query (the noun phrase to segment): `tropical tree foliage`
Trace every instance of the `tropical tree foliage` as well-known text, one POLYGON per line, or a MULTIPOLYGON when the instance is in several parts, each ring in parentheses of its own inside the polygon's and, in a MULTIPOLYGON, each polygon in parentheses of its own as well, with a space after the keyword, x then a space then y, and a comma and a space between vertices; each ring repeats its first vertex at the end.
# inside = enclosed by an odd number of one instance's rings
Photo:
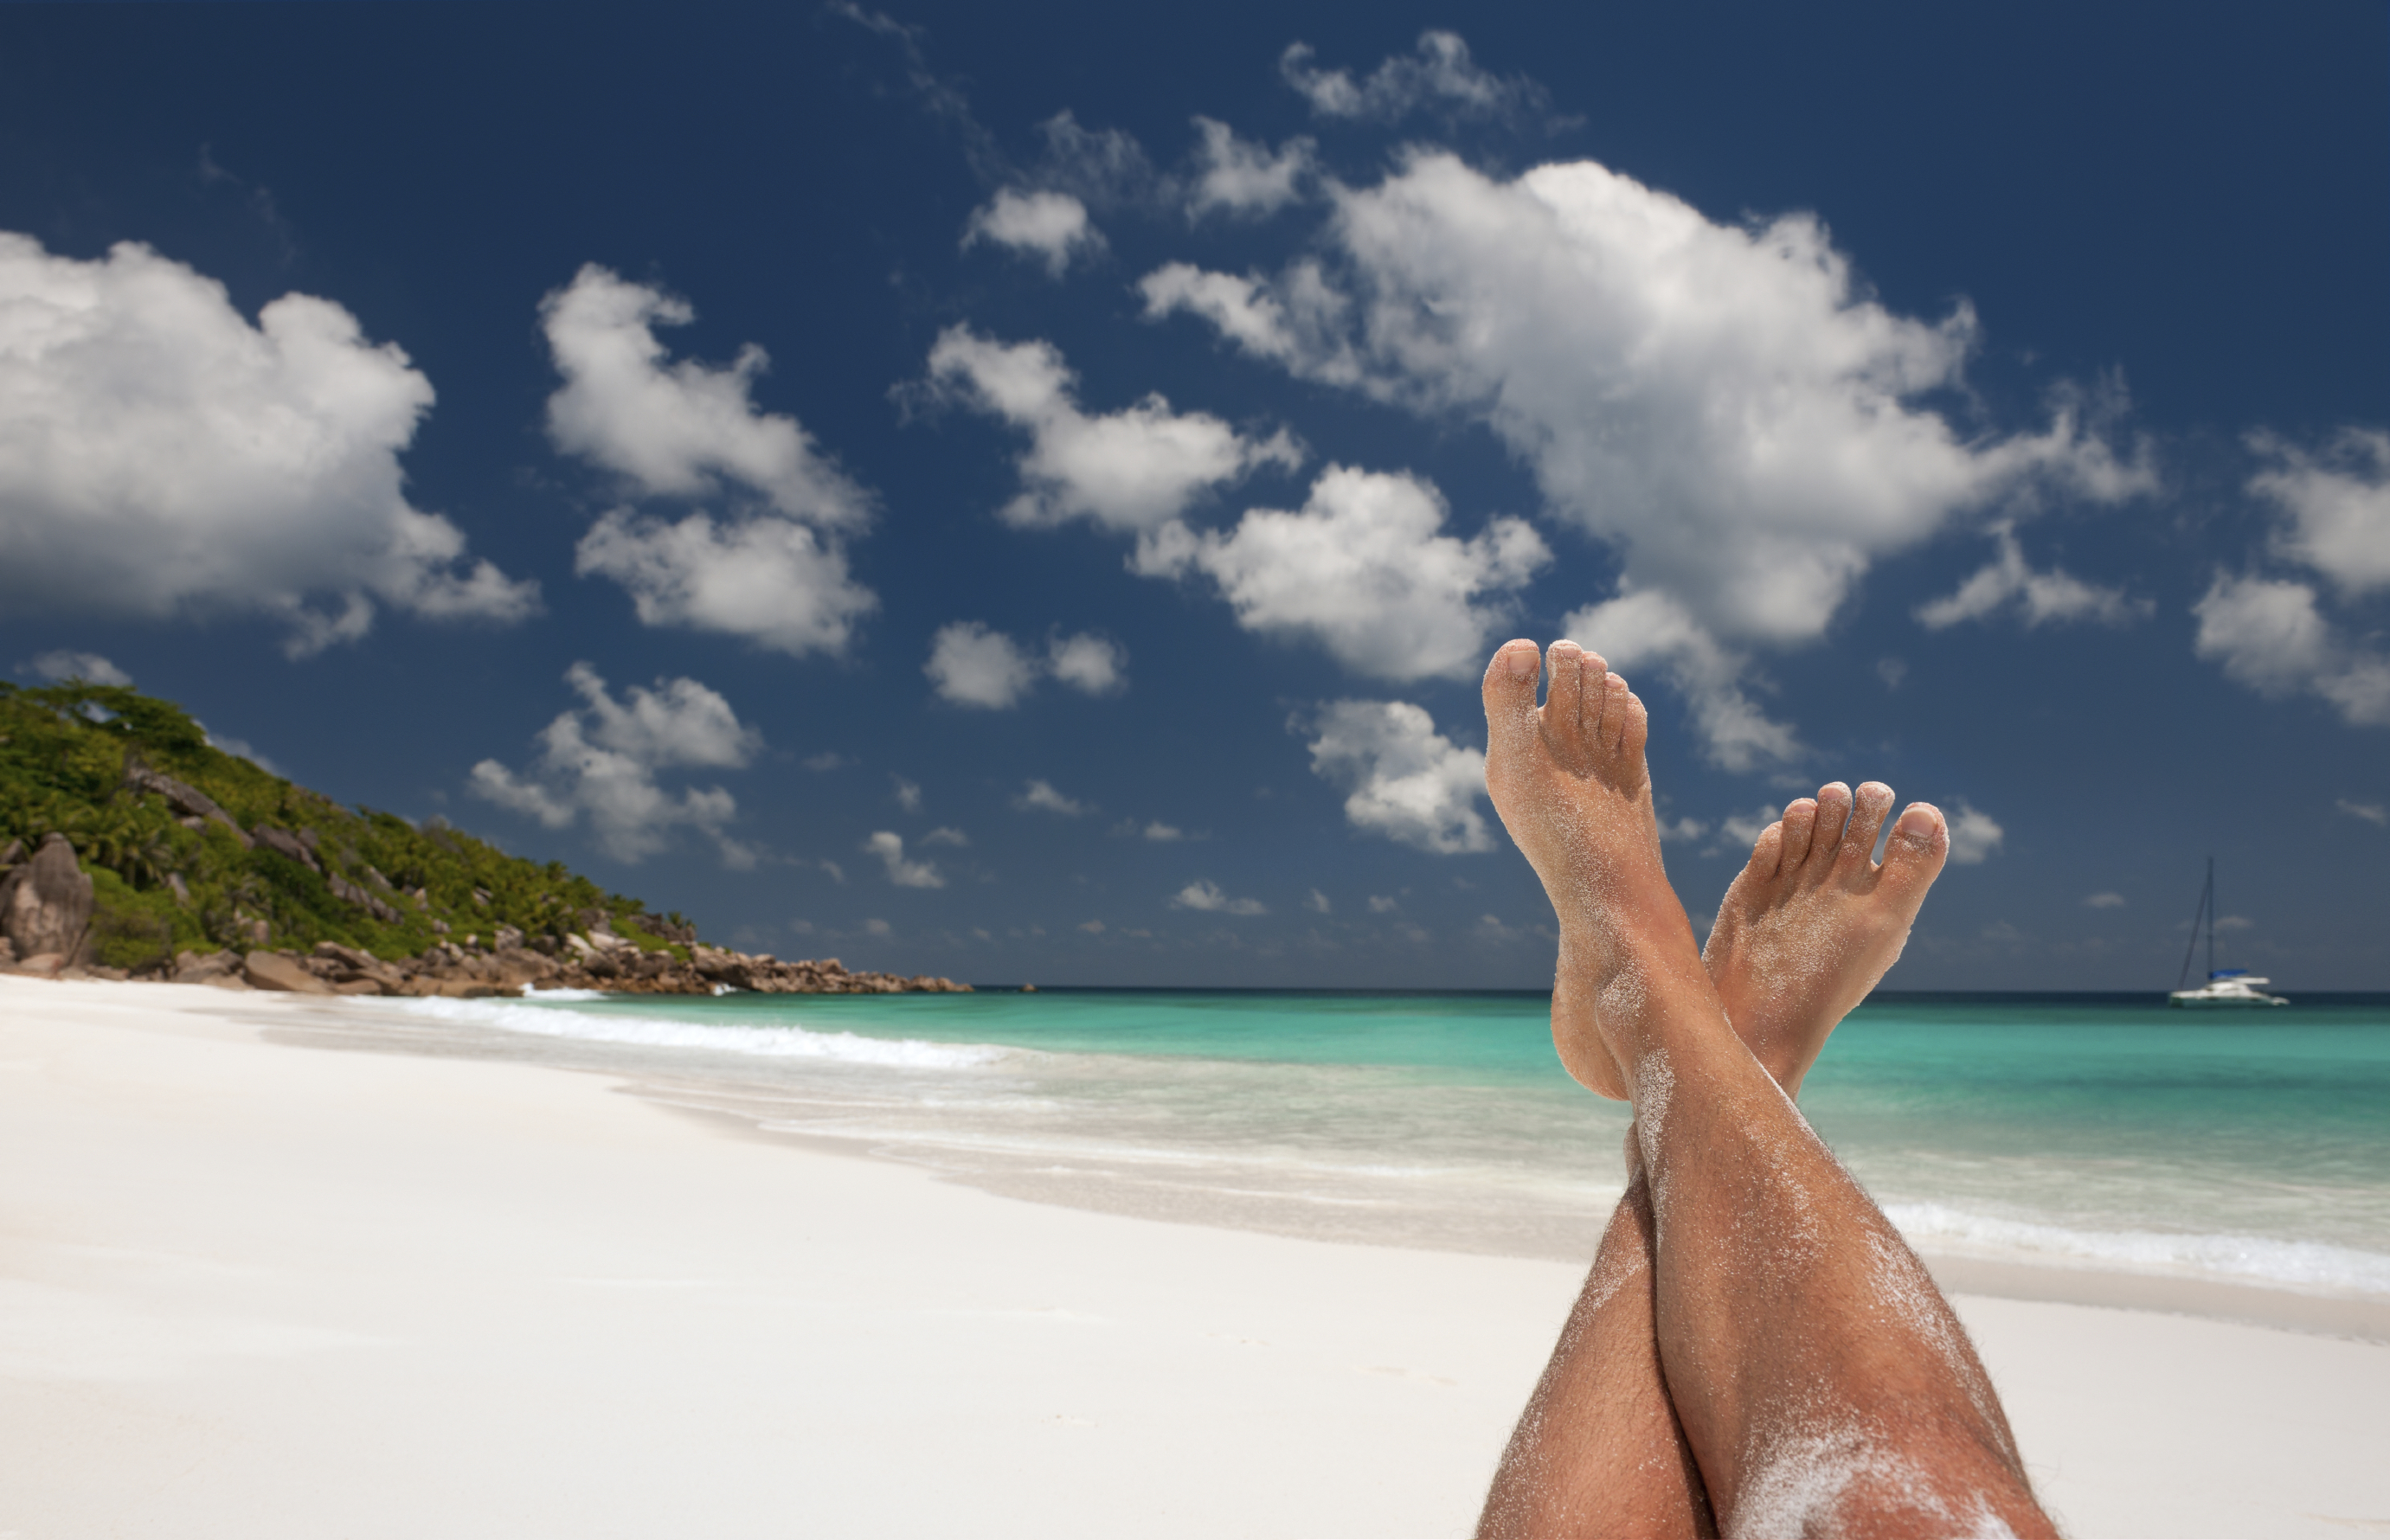
POLYGON ((66 834, 94 881, 100 910, 94 932, 103 963, 144 967, 181 947, 306 946, 328 939, 390 957, 415 955, 442 938, 490 940, 503 925, 537 938, 585 930, 601 914, 617 933, 650 948, 668 944, 652 931, 667 928, 633 897, 611 893, 559 864, 521 860, 436 819, 419 825, 383 811, 346 806, 210 745, 203 730, 177 706, 125 687, 72 682, 32 689, 0 682, 0 853, 16 841, 29 854, 49 832, 66 834), (294 859, 212 818, 195 816, 128 777, 138 767, 173 777, 212 800, 243 830, 281 829, 307 846, 309 860, 294 859))

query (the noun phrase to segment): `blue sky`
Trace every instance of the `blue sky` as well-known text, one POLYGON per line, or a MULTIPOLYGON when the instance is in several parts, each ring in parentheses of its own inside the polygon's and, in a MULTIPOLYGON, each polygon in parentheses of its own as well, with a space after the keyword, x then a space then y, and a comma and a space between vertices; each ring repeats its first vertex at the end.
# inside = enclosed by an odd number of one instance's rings
POLYGON ((0 13, 0 669, 117 671, 309 785, 570 862, 749 947, 993 982, 1479 987, 1547 982, 1549 911, 1481 794, 1475 674, 1502 638, 1569 635, 1607 650, 1650 703, 1671 873, 1703 920, 1769 809, 1829 778, 1881 778, 1952 813, 1960 846, 1893 986, 2154 988, 2173 982, 2206 855, 2218 859, 2227 956, 2296 989, 2390 988, 2390 28, 2378 6, 2019 7, 1949 17, 1902 7, 1429 8, 1116 7, 84 6, 0 13))

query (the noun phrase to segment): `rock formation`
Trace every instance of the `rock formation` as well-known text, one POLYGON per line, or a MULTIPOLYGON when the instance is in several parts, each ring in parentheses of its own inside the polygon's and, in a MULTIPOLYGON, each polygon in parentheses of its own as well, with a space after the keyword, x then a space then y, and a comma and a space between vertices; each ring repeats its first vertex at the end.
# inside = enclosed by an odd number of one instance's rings
POLYGON ((647 951, 603 930, 574 933, 551 955, 523 944, 520 933, 509 927, 500 929, 488 947, 443 942, 412 959, 385 960, 333 942, 319 943, 311 955, 263 951, 178 954, 171 982, 310 994, 480 997, 520 995, 525 986, 643 994, 715 995, 739 991, 777 994, 968 993, 971 987, 940 977, 847 971, 838 959, 789 961, 691 943, 686 962, 667 951, 647 951))
POLYGON ((252 844, 251 839, 225 811, 211 798, 187 784, 128 759, 123 776, 125 784, 139 791, 158 794, 185 817, 219 822, 247 848, 252 844))
POLYGON ((248 832, 254 841, 305 866, 321 875, 322 867, 312 849, 300 838, 286 830, 260 824, 248 832))
MULTIPOLYGON (((462 943, 442 938, 414 958, 385 959, 331 941, 319 942, 310 955, 264 949, 264 926, 256 924, 256 950, 178 953, 172 965, 145 970, 144 977, 228 988, 315 995, 519 995, 526 986, 649 994, 969 992, 970 986, 939 977, 847 971, 837 958, 792 961, 712 947, 694 940, 694 930, 649 914, 636 917, 642 930, 673 938, 673 949, 651 949, 614 933, 606 912, 586 908, 574 917, 585 929, 528 943, 522 930, 506 923, 466 935, 462 943)), ((122 970, 95 965, 89 954, 96 890, 65 835, 52 832, 29 861, 19 841, 10 843, 0 869, 0 971, 124 979, 122 970)), ((244 837, 320 873, 313 841, 262 823, 244 837)), ((393 906, 356 884, 333 875, 326 879, 334 895, 387 921, 398 918, 393 906)))
POLYGON ((242 962, 242 977, 252 988, 270 991, 315 995, 334 994, 332 987, 304 967, 301 960, 291 956, 259 950, 249 953, 242 962))
POLYGON ((29 967, 36 958, 56 958, 51 967, 73 966, 85 959, 95 903, 93 879, 79 868, 71 844, 62 833, 48 833, 30 861, 13 867, 0 882, 0 934, 7 938, 19 967, 29 967))

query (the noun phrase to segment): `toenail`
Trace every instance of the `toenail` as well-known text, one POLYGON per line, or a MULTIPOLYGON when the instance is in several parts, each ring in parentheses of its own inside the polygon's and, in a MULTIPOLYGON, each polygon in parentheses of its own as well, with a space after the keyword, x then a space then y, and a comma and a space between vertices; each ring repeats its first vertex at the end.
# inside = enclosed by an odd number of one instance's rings
POLYGON ((1935 821, 1931 811, 1921 806, 1913 806, 1904 812, 1895 827, 1904 837, 1920 840, 1930 839, 1935 821))
POLYGON ((1536 675, 1541 668, 1541 660, 1534 649, 1527 648, 1515 648, 1508 650, 1505 656, 1505 668, 1513 678, 1524 679, 1536 675))

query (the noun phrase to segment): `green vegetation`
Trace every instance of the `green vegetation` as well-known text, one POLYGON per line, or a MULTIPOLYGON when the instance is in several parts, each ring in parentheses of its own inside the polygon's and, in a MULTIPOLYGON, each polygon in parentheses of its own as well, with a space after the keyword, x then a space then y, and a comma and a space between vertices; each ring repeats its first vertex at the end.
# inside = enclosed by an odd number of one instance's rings
POLYGON ((96 886, 95 960, 135 972, 165 965, 178 949, 308 948, 328 939, 390 959, 416 956, 442 939, 491 941, 502 925, 534 938, 586 930, 601 912, 616 934, 653 951, 694 937, 679 915, 651 916, 636 899, 609 892, 561 866, 515 858, 436 819, 418 827, 391 814, 344 806, 208 745, 203 731, 180 708, 125 687, 71 682, 32 689, 0 682, 0 853, 19 840, 28 854, 52 830, 67 834, 96 886), (210 799, 244 830, 281 829, 307 850, 303 860, 258 840, 251 849, 224 820, 199 816, 143 779, 166 776, 210 799))

